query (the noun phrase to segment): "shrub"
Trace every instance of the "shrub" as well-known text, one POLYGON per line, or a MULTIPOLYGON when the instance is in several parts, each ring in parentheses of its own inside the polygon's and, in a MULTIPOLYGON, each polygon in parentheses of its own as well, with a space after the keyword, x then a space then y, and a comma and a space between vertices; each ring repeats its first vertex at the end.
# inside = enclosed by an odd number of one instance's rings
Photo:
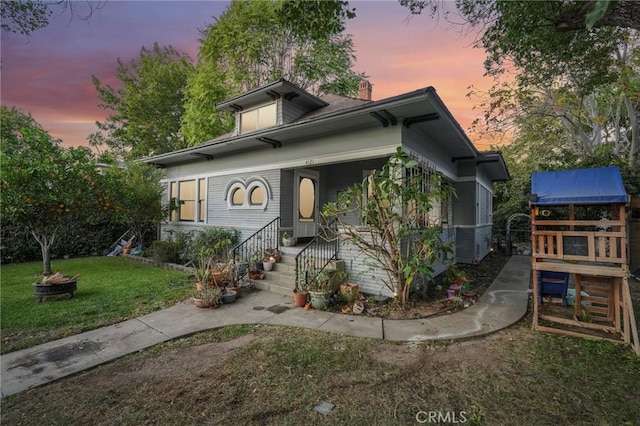
POLYGON ((154 259, 158 262, 165 263, 180 263, 180 248, 179 244, 173 241, 154 241, 152 244, 152 255, 154 259))

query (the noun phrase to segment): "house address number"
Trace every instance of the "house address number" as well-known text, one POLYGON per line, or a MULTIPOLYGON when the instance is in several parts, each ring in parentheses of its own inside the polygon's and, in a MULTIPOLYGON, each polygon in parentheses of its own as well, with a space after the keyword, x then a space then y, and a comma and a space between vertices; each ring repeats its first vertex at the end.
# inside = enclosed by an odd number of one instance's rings
POLYGON ((310 166, 308 165, 313 165, 315 164, 315 160, 313 159, 308 159, 305 161, 305 165, 310 166))

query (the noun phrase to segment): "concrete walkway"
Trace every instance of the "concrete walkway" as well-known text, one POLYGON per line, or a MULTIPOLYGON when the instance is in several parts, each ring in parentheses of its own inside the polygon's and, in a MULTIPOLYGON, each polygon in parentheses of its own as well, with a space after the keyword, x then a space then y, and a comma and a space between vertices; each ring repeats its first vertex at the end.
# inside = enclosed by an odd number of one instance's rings
POLYGON ((410 342, 463 339, 485 335, 507 327, 520 320, 527 312, 530 274, 530 259, 524 256, 512 256, 501 272, 475 305, 458 313, 431 318, 411 320, 389 320, 294 308, 292 298, 264 291, 252 293, 244 296, 231 305, 224 305, 217 309, 198 309, 189 301, 131 320, 0 356, 1 378, 0 395, 4 397, 71 375, 168 340, 205 330, 236 324, 265 324, 301 327, 356 336, 410 342))

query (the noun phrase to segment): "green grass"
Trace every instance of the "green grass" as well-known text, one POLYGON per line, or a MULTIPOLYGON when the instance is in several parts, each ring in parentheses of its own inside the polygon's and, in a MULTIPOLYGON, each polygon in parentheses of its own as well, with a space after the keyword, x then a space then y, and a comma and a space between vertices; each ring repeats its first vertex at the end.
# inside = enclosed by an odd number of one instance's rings
POLYGON ((142 315, 172 304, 185 298, 193 287, 185 273, 135 263, 119 257, 91 257, 56 261, 52 262, 52 271, 59 271, 68 277, 79 274, 78 287, 72 299, 65 295, 46 298, 39 304, 36 298, 32 284, 41 280, 42 262, 5 265, 0 268, 1 290, 0 296, 2 353, 9 352, 114 323, 142 315))

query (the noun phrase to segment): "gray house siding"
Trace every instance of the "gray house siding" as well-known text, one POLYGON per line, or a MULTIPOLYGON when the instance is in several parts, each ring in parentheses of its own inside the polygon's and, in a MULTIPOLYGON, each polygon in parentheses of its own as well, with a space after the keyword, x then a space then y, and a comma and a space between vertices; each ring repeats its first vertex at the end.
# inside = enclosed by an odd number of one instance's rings
POLYGON ((282 122, 284 124, 291 123, 299 118, 307 112, 306 108, 292 102, 286 100, 282 100, 279 105, 281 110, 282 122))
POLYGON ((457 196, 453 198, 453 224, 458 225, 475 225, 476 221, 476 181, 471 181, 469 182, 458 182, 454 184, 457 196))
POLYGON ((208 189, 208 208, 207 223, 211 225, 220 226, 227 226, 249 231, 256 231, 280 215, 280 196, 281 192, 280 175, 280 170, 270 170, 257 173, 241 173, 210 177, 208 189), (259 176, 268 183, 271 197, 268 201, 265 210, 259 209, 229 208, 227 204, 226 196, 225 192, 229 184, 233 179, 238 178, 242 179, 246 181, 255 176, 259 176))

